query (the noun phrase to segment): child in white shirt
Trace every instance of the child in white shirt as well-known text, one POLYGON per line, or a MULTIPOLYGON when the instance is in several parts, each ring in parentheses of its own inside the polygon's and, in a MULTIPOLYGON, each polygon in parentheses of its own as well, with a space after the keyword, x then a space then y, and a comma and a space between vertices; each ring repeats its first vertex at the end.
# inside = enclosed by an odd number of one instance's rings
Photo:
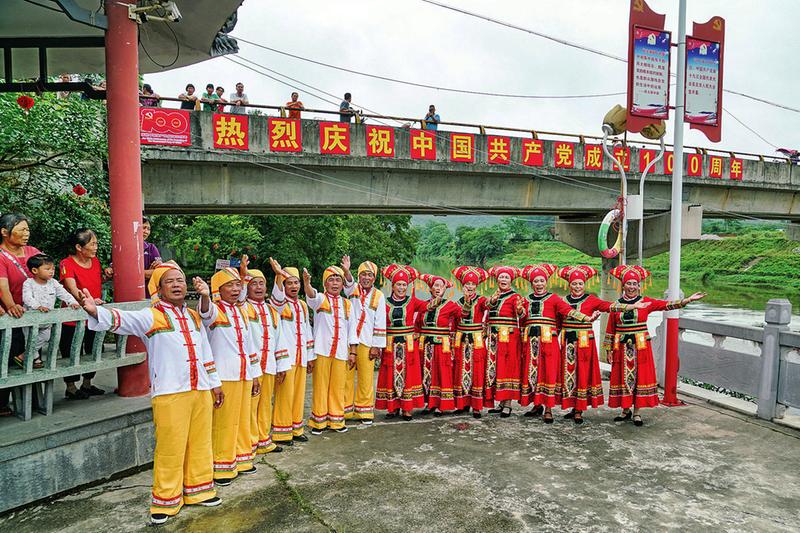
MULTIPOLYGON (((55 307, 56 299, 66 303, 71 309, 79 309, 80 306, 73 296, 54 278, 55 268, 53 259, 44 254, 38 254, 29 258, 26 264, 33 277, 27 279, 23 284, 22 292, 23 304, 26 310, 37 310, 44 313, 48 312, 55 307)), ((40 326, 35 344, 37 356, 34 360, 33 368, 43 368, 41 357, 37 354, 41 348, 47 345, 50 339, 52 326, 40 326)), ((22 356, 17 356, 14 361, 20 366, 24 366, 22 356)))

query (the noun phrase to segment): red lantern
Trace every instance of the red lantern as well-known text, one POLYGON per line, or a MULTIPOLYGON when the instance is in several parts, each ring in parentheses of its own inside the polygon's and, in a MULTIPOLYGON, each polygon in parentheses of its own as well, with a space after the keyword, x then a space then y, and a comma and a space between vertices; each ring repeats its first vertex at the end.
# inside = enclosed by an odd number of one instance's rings
POLYGON ((23 110, 28 111, 34 106, 35 100, 31 97, 26 95, 22 95, 16 100, 18 104, 23 110))
POLYGON ((77 196, 81 196, 85 194, 86 194, 87 191, 82 185, 78 184, 73 187, 73 191, 77 196))

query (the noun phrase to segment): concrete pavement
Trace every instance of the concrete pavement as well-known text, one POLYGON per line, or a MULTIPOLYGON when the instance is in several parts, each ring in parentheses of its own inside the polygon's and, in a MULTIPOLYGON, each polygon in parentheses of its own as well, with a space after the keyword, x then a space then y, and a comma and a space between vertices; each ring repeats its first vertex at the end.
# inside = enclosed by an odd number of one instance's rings
MULTIPOLYGON (((508 420, 486 415, 478 421, 467 415, 417 418, 411 422, 377 420, 373 427, 354 425, 347 434, 327 433, 260 460, 258 473, 219 490, 224 504, 216 508, 185 508, 163 531, 477 531, 614 531, 713 530, 730 531, 792 531, 800 527, 800 433, 688 398, 688 407, 645 411, 645 427, 611 422, 614 412, 605 408, 589 413, 583 426, 559 419, 549 427, 537 419, 522 418, 520 408, 508 420)), ((20 532, 71 531, 137 531, 146 528, 151 471, 146 471, 0 517, 0 530, 20 532)))

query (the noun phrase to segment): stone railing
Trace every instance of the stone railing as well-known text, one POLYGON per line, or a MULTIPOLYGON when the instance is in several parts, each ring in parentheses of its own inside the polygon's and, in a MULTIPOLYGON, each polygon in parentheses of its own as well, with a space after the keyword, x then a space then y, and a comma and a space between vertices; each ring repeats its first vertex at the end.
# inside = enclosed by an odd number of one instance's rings
MULTIPOLYGON (((680 360, 679 376, 709 384, 752 397, 757 400, 757 417, 769 420, 782 418, 787 407, 800 408, 800 334, 789 331, 792 307, 789 301, 784 299, 774 299, 767 302, 764 327, 737 326, 705 320, 681 318, 679 322, 680 336, 679 350, 680 360)), ((654 347, 660 383, 663 384, 665 321, 657 330, 654 347)))
MULTIPOLYGON (((54 380, 74 375, 141 363, 145 358, 145 353, 125 353, 126 336, 114 335, 113 345, 106 343, 107 335, 97 334, 90 354, 82 356, 83 341, 86 330, 86 313, 82 310, 59 309, 44 313, 37 311, 28 311, 18 320, 6 314, 0 318, 0 389, 12 388, 16 415, 23 420, 30 420, 34 409, 46 415, 52 414, 54 380), (14 328, 23 328, 27 335, 24 363, 22 369, 12 360, 16 354, 10 353, 11 333, 14 328), (68 357, 59 357, 59 343, 63 323, 77 321, 77 326, 68 357), (39 351, 44 367, 40 369, 33 369, 35 356, 35 339, 40 328, 52 326, 49 343, 39 351)), ((148 306, 147 301, 110 304, 106 306, 126 310, 135 310, 148 306)))

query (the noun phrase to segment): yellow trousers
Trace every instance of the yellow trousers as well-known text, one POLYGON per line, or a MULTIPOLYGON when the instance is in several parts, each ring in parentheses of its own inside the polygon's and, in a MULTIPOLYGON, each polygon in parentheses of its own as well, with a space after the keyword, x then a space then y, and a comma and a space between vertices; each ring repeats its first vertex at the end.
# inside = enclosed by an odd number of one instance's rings
POLYGON ((375 400, 374 375, 375 362, 369 358, 370 347, 359 343, 357 350, 355 368, 346 370, 345 396, 344 404, 345 408, 345 419, 373 420, 374 416, 373 411, 375 400), (358 385, 356 389, 356 373, 358 385))
POLYGON ((324 357, 318 356, 314 364, 312 376, 313 384, 312 409, 308 424, 315 429, 336 429, 344 427, 344 395, 347 361, 337 359, 333 357, 324 357))
POLYGON ((214 478, 227 479, 235 478, 238 472, 252 467, 253 456, 250 427, 251 423, 251 403, 252 381, 223 381, 222 386, 224 397, 223 405, 214 411, 212 431, 212 437, 214 456, 214 478))
POLYGON ((259 396, 253 399, 251 409, 251 436, 253 452, 257 454, 264 454, 273 451, 276 447, 271 438, 273 409, 273 399, 275 380, 275 375, 271 374, 265 374, 258 378, 261 386, 261 391, 259 396))
POLYGON ((275 395, 272 428, 272 438, 274 442, 284 442, 291 441, 293 437, 303 435, 304 429, 304 410, 306 379, 306 368, 299 365, 296 365, 286 372, 286 376, 283 382, 275 387, 275 395))
POLYGON ((189 391, 158 396, 152 398, 152 407, 156 441, 154 457, 152 498, 150 514, 176 515, 184 504, 190 505, 202 502, 215 496, 216 490, 213 481, 213 458, 211 432, 213 404, 213 394, 209 391, 189 391))

